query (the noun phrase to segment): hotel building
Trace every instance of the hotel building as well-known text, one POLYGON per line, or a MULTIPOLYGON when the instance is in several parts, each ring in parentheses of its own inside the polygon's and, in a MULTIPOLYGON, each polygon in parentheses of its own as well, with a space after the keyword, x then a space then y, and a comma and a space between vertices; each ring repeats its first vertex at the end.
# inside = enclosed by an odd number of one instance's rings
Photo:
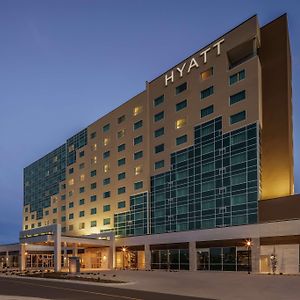
POLYGON ((68 266, 68 256, 79 256, 82 268, 118 268, 244 271, 250 268, 255 272, 270 272, 273 258, 277 260, 277 272, 299 273, 300 217, 300 196, 294 194, 291 71, 291 63, 287 16, 283 15, 262 27, 258 23, 257 16, 252 17, 146 84, 145 90, 65 141, 65 143, 24 169, 24 193, 23 228, 20 234, 20 244, 0 247, 0 268, 8 260, 21 268, 54 268, 58 271, 68 266), (247 248, 246 241, 252 244, 247 248))

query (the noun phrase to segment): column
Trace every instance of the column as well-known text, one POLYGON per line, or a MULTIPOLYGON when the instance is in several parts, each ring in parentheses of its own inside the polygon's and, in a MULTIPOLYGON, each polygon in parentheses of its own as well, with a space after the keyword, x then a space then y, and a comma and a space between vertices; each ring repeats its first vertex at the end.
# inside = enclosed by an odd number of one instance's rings
POLYGON ((115 269, 115 264, 116 258, 115 251, 116 253, 115 248, 115 240, 113 236, 111 239, 111 244, 109 248, 108 255, 108 268, 111 269, 115 269))
POLYGON ((54 232, 54 268, 55 272, 60 272, 61 270, 61 225, 57 223, 56 232, 54 232))
POLYGON ((150 246, 149 244, 145 244, 144 246, 145 256, 145 270, 151 270, 151 255, 150 246))
POLYGON ((63 264, 63 265, 66 269, 68 266, 68 261, 67 248, 67 244, 68 243, 64 242, 64 247, 63 252, 64 250, 63 254, 64 252, 63 257, 64 259, 63 264))
POLYGON ((260 271, 260 239, 258 238, 251 238, 252 243, 251 250, 251 258, 252 272, 257 273, 261 272, 260 271))
POLYGON ((26 268, 26 248, 25 244, 20 244, 19 261, 19 267, 21 271, 24 271, 26 268))
POLYGON ((197 271, 197 259, 196 242, 194 241, 190 242, 189 243, 189 270, 192 271, 197 271))
POLYGON ((9 262, 9 253, 10 252, 6 251, 5 263, 6 267, 10 267, 9 262))
POLYGON ((75 257, 79 256, 78 255, 78 250, 77 245, 78 244, 74 243, 72 249, 72 255, 75 257))

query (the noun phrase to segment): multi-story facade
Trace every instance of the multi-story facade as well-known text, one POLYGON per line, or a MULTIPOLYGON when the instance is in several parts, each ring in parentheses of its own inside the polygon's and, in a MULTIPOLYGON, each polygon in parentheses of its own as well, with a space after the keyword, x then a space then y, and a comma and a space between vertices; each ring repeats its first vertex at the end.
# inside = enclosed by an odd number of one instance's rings
POLYGON ((299 221, 285 221, 300 218, 300 214, 295 210, 299 205, 294 193, 292 126, 291 67, 287 17, 283 16, 260 28, 256 16, 252 17, 148 83, 144 91, 70 138, 61 146, 24 169, 24 204, 22 241, 44 232, 42 228, 61 227, 61 236, 71 237, 94 236, 107 233, 114 234, 112 266, 122 267, 228 270, 244 270, 248 253, 244 244, 246 239, 252 239, 252 269, 264 271, 269 267, 269 251, 289 252, 298 253, 297 272, 299 267, 299 237, 292 243, 288 237, 300 236, 300 232, 293 232, 299 221), (285 237, 285 242, 277 244, 277 235, 285 237))

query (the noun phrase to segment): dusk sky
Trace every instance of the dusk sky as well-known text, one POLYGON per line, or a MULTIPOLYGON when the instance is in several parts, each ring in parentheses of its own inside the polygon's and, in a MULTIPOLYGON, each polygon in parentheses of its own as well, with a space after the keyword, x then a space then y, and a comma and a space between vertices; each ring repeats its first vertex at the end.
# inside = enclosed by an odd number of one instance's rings
POLYGON ((294 157, 295 163, 295 191, 300 193, 300 1, 263 1, 232 1, 228 0, 210 1, 173 0, 129 1, 56 0, 32 1, 0 0, 0 197, 0 243, 17 242, 22 222, 23 187, 23 168, 62 144, 70 137, 113 109, 145 89, 145 81, 153 79, 201 48, 256 13, 262 26, 284 13, 288 13, 293 67, 294 157))

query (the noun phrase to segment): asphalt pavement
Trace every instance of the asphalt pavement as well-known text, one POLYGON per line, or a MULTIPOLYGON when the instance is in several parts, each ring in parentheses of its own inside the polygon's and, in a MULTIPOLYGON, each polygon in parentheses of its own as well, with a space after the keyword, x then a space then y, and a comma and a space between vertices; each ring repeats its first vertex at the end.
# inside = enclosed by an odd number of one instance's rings
POLYGON ((10 278, 0 277, 0 300, 2 295, 9 296, 36 297, 46 299, 73 300, 150 300, 211 300, 213 299, 182 296, 144 291, 132 290, 116 287, 111 287, 82 284, 80 282, 76 283, 66 282, 56 282, 36 279, 16 278, 10 278))

